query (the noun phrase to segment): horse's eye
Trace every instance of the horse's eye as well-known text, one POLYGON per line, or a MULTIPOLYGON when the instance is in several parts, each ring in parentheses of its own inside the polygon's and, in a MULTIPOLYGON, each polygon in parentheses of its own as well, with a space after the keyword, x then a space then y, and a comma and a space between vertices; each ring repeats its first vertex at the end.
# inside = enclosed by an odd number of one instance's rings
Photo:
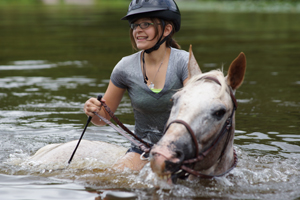
POLYGON ((223 119, 221 118, 225 115, 226 111, 225 109, 221 109, 217 110, 215 113, 214 111, 214 115, 213 113, 214 117, 218 119, 218 120, 223 119))

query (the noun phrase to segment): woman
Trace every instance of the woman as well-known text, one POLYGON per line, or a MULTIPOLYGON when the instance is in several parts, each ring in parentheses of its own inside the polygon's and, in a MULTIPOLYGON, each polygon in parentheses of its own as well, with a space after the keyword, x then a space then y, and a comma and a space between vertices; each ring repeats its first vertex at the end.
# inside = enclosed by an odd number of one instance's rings
MULTIPOLYGON (((181 20, 180 12, 176 4, 173 0, 134 0, 130 3, 127 15, 121 19, 128 20, 131 28, 130 33, 131 41, 134 48, 140 50, 135 54, 122 58, 113 70, 108 87, 102 100, 105 101, 112 111, 115 112, 120 103, 126 89, 130 97, 135 119, 135 134, 147 142, 154 144, 162 137, 164 126, 167 121, 172 105, 171 96, 187 82, 188 74, 187 66, 189 54, 185 51, 179 49, 180 47, 172 38, 175 32, 179 31, 181 20)), ((119 160, 115 167, 122 169, 125 167, 135 170, 140 170, 148 162, 140 160, 140 156, 143 152, 137 147, 132 144, 132 146, 123 158, 119 160)), ((93 111, 109 119, 109 115, 101 108, 101 103, 95 98, 91 98, 85 103, 84 108, 85 113, 89 116, 94 116, 93 111)), ((103 125, 105 124, 96 117, 92 117, 92 122, 96 125, 103 125)))

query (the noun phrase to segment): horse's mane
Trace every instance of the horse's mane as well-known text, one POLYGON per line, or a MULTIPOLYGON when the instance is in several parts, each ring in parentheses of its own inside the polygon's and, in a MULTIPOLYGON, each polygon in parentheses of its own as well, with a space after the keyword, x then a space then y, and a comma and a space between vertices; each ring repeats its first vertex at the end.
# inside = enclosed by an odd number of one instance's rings
POLYGON ((213 70, 206 73, 203 73, 198 75, 194 75, 194 76, 190 78, 186 85, 188 87, 189 85, 193 85, 195 83, 199 81, 205 81, 204 77, 213 77, 217 79, 221 84, 221 89, 219 94, 219 98, 223 95, 226 90, 227 86, 223 72, 220 70, 213 70))

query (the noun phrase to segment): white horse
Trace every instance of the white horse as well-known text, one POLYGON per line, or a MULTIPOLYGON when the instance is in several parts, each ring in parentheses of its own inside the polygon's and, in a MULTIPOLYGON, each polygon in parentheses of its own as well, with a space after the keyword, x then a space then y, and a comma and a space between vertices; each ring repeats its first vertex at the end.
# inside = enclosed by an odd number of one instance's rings
POLYGON ((166 125, 166 130, 163 137, 160 140, 152 149, 150 153, 151 159, 151 167, 154 172, 161 177, 170 181, 170 177, 174 181, 178 178, 185 178, 191 175, 190 177, 211 178, 224 175, 236 166, 237 158, 233 147, 235 124, 235 117, 234 112, 237 106, 236 100, 234 96, 235 90, 242 84, 246 68, 246 58, 243 52, 230 64, 228 74, 225 78, 221 71, 214 70, 207 73, 202 73, 196 61, 190 47, 189 75, 190 77, 189 83, 173 96, 173 105, 169 119, 166 125))
MULTIPOLYGON (((190 49, 189 73, 190 83, 180 91, 175 94, 173 99, 174 103, 168 124, 176 119, 181 119, 187 122, 196 133, 197 140, 199 140, 199 150, 205 148, 215 136, 215 134, 230 114, 230 112, 233 108, 232 100, 229 94, 229 86, 234 90, 241 85, 244 76, 246 61, 243 52, 231 65, 228 75, 225 79, 220 71, 210 72, 209 75, 217 78, 222 86, 207 80, 197 80, 206 75, 201 73, 201 71, 190 49)), ((174 123, 169 128, 160 142, 154 148, 151 153, 152 157, 151 164, 153 171, 159 175, 167 175, 168 177, 174 172, 164 168, 165 161, 176 162, 178 158, 174 155, 176 151, 179 156, 184 157, 182 161, 193 157, 193 145, 191 139, 184 126, 174 123), (172 147, 180 137, 183 141, 175 148, 172 147), (190 153, 183 155, 186 147, 181 145, 187 145, 186 148, 190 153), (180 145, 183 149, 179 150, 180 145)), ((126 153, 127 149, 121 146, 110 144, 106 142, 82 140, 69 167, 72 168, 82 169, 88 167, 110 168, 126 153)), ((50 144, 38 150, 27 162, 45 169, 56 169, 66 167, 69 159, 76 146, 78 141, 69 141, 71 142, 56 144, 50 144)), ((206 174, 220 173, 229 168, 233 161, 233 134, 225 151, 225 155, 222 160, 215 163, 217 152, 214 156, 210 156, 210 160, 204 164, 196 164, 195 169, 199 169, 206 174)), ((221 141, 219 146, 215 149, 220 149, 224 141, 221 141)), ((234 123, 231 132, 234 132, 234 123)))

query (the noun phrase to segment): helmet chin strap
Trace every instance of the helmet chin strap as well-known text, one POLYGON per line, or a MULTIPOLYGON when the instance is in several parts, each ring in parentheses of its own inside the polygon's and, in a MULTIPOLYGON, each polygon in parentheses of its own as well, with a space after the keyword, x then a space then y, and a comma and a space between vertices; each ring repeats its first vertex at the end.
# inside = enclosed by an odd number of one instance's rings
POLYGON ((146 74, 145 67, 145 63, 144 54, 146 53, 148 54, 156 50, 158 50, 161 45, 162 44, 166 41, 171 34, 171 33, 163 39, 162 38, 164 33, 165 25, 165 21, 161 19, 161 22, 163 29, 162 28, 163 31, 157 43, 152 47, 148 49, 144 50, 143 55, 142 53, 143 69, 144 79, 144 83, 147 84, 148 78, 146 74))
POLYGON ((163 31, 158 41, 154 46, 150 48, 145 50, 144 52, 149 54, 150 53, 155 50, 158 50, 161 44, 165 42, 168 37, 169 36, 165 37, 162 41, 162 38, 164 33, 165 25, 165 21, 163 20, 161 20, 161 22, 163 29, 162 29, 163 31))

